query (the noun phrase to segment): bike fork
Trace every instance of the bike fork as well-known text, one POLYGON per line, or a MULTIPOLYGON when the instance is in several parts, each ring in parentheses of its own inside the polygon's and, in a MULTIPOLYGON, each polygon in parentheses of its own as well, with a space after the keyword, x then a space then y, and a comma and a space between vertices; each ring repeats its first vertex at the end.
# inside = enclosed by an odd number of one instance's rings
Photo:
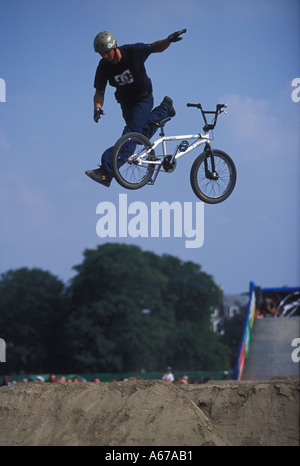
POLYGON ((208 179, 216 181, 219 177, 216 171, 215 167, 215 163, 213 151, 209 143, 206 143, 205 148, 205 152, 207 153, 207 157, 204 162, 205 168, 205 175, 208 179), (211 161, 211 170, 209 170, 208 165, 208 159, 212 160, 211 161))

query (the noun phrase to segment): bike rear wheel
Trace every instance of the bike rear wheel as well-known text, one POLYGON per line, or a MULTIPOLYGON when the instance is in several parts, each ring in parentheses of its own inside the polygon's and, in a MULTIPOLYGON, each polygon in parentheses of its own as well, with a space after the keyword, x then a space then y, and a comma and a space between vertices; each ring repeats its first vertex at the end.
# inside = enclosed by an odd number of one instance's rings
POLYGON ((139 133, 126 133, 116 143, 113 149, 111 163, 112 161, 112 170, 116 180, 123 187, 127 189, 138 189, 146 185, 151 180, 153 172, 155 168, 155 164, 146 163, 149 160, 154 159, 154 151, 151 151, 148 156, 140 158, 141 155, 151 150, 152 145, 148 138, 139 133))
POLYGON ((213 173, 212 166, 212 161, 208 152, 204 152, 196 158, 192 166, 190 176, 190 182, 193 190, 196 196, 205 203, 212 204, 221 203, 229 197, 235 186, 237 177, 235 164, 228 154, 218 149, 213 149, 214 162, 215 168, 215 173, 213 173))

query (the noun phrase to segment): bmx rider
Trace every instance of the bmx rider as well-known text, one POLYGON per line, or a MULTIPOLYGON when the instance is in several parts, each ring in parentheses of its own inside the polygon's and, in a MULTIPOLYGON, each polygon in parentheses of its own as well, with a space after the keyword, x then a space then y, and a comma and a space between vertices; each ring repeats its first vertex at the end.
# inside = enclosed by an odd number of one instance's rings
MULTIPOLYGON (((149 140, 158 128, 150 125, 150 123, 168 116, 172 117, 176 114, 171 97, 165 96, 160 105, 152 109, 154 104, 152 83, 146 72, 145 63, 150 54, 162 52, 166 50, 172 42, 177 42, 182 39, 181 35, 186 29, 171 34, 165 39, 159 40, 150 44, 138 43, 118 46, 115 36, 107 31, 100 32, 94 39, 94 50, 102 56, 97 67, 94 82, 95 91, 94 98, 94 120, 97 124, 103 112, 104 97, 107 83, 116 88, 115 97, 121 108, 123 117, 125 121, 125 126, 122 134, 133 132, 143 133, 149 140)), ((110 163, 113 147, 109 147, 102 155, 100 168, 85 171, 91 179, 109 188, 113 176, 110 163)))

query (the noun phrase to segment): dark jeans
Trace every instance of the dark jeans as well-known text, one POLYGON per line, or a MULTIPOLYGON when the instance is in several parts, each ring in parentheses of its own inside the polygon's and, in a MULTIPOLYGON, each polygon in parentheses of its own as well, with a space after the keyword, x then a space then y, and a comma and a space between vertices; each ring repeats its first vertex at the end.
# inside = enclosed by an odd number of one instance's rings
MULTIPOLYGON (((159 120, 168 116, 168 109, 164 106, 158 106, 152 110, 153 104, 153 96, 151 95, 134 104, 121 104, 122 114, 126 124, 123 131, 122 135, 131 132, 136 132, 144 134, 149 140, 157 130, 157 127, 150 126, 149 123, 159 120)), ((107 172, 111 173, 111 158, 113 147, 110 147, 102 154, 101 165, 107 172)), ((124 152, 123 156, 126 160, 130 154, 124 152)), ((135 150, 133 146, 132 151, 135 150)))

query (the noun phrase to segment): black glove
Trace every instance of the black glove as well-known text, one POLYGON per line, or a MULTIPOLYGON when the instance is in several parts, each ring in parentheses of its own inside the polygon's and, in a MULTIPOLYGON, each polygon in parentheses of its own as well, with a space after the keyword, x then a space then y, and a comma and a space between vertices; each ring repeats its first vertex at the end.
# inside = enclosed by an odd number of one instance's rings
POLYGON ((171 34, 167 37, 167 39, 170 43, 173 42, 177 42, 183 39, 181 38, 183 37, 178 37, 182 34, 186 32, 186 29, 182 29, 182 30, 175 32, 171 34))
POLYGON ((103 116, 104 114, 104 113, 102 109, 100 108, 95 108, 94 111, 94 120, 97 124, 100 118, 102 114, 103 116))

